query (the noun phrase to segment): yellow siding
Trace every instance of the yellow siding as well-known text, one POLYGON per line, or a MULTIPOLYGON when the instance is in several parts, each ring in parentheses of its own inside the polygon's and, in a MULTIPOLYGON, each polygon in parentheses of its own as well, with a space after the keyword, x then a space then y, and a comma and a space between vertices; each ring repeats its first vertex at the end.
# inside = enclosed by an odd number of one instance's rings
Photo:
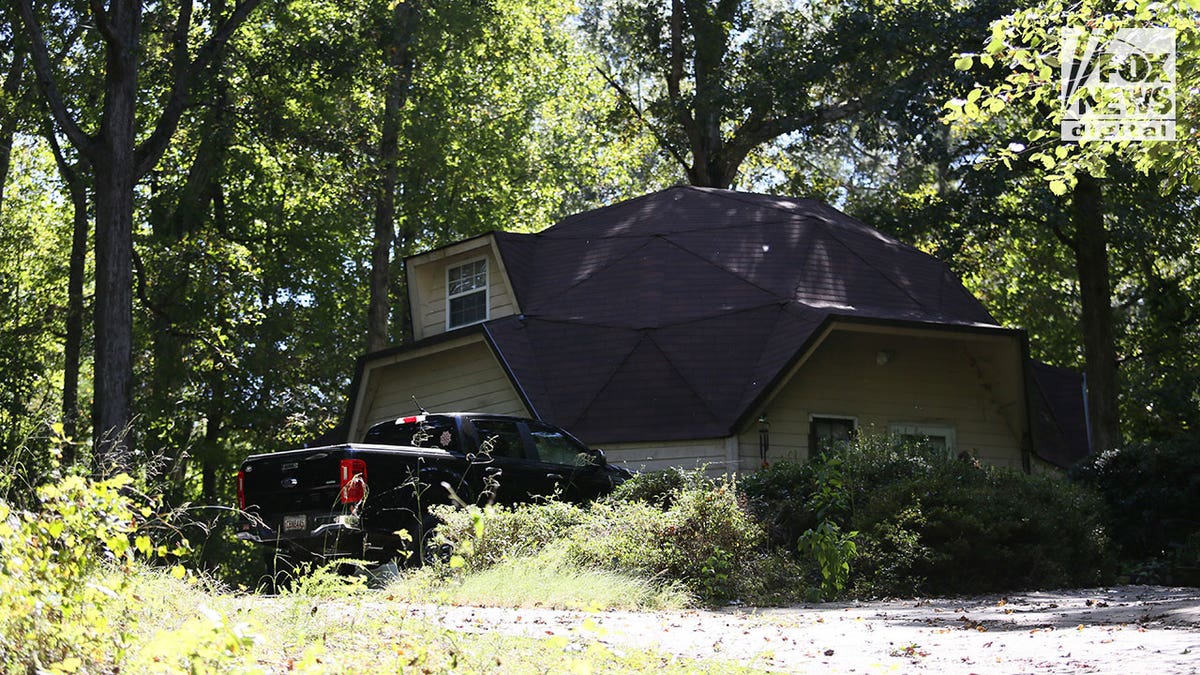
POLYGON ((640 472, 665 470, 672 467, 695 468, 707 465, 708 472, 714 475, 734 470, 735 466, 727 466, 727 439, 701 440, 673 442, 605 444, 601 445, 610 463, 623 465, 631 470, 640 472))
MULTIPOLYGON (((1024 402, 1021 387, 1019 354, 1014 340, 1003 338, 987 339, 883 334, 838 330, 831 333, 764 410, 770 425, 770 461, 807 459, 810 415, 855 417, 860 435, 887 434, 891 423, 909 423, 952 426, 956 435, 955 452, 966 450, 989 464, 1020 468, 1024 402), (880 351, 890 352, 890 360, 882 366, 876 362, 880 351)), ((758 424, 753 425, 739 436, 742 469, 754 468, 760 463, 758 424)))
POLYGON ((414 308, 414 326, 417 340, 446 332, 447 270, 452 267, 483 258, 487 260, 488 276, 489 320, 517 313, 516 303, 497 255, 489 239, 480 240, 481 244, 461 252, 439 251, 414 261, 410 269, 409 281, 415 292, 410 295, 416 304, 414 308))
POLYGON ((360 439, 367 428, 378 422, 419 412, 412 399, 414 395, 426 409, 439 412, 474 411, 525 416, 529 414, 517 392, 485 343, 477 339, 431 354, 414 354, 406 360, 372 364, 364 374, 365 381, 360 394, 364 398, 357 403, 356 426, 351 438, 360 439))

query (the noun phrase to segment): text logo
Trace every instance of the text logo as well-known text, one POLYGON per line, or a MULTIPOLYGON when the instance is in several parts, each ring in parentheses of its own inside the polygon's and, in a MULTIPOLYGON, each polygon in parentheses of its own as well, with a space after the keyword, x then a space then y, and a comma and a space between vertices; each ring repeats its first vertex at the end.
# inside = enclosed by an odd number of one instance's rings
POLYGON ((1092 140, 1175 140, 1175 30, 1160 28, 1122 28, 1110 37, 1074 29, 1064 30, 1061 45, 1062 92, 1061 99, 1064 110, 1061 131, 1063 140, 1079 141, 1092 140))

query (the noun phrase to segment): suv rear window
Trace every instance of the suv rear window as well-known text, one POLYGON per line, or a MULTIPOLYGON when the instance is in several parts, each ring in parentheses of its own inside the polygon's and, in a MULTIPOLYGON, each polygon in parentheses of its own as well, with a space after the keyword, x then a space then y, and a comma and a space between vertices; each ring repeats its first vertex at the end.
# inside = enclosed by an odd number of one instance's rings
POLYGON ((383 422, 370 428, 364 438, 364 443, 386 445, 395 445, 428 448, 436 448, 452 452, 459 452, 458 437, 454 421, 451 417, 432 415, 413 422, 383 422))

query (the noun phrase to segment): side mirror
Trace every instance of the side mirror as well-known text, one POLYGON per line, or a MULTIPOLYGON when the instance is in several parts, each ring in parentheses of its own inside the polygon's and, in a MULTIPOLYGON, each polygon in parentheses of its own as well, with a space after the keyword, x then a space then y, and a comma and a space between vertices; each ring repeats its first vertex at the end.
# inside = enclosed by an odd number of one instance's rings
POLYGON ((594 455, 597 461, 597 465, 602 466, 607 466, 608 462, 607 461, 606 456, 603 450, 598 448, 593 450, 594 455))

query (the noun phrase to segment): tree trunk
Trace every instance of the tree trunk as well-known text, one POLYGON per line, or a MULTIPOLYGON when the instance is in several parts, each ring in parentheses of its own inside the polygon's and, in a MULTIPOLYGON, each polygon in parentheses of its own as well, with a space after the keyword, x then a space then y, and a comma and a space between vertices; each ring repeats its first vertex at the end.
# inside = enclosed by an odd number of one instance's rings
POLYGON ((1093 453, 1101 453, 1118 447, 1122 444, 1118 402, 1118 383, 1107 249, 1107 233, 1103 218, 1101 187, 1092 176, 1080 175, 1074 189, 1072 209, 1077 270, 1080 286, 1088 395, 1088 409, 1093 453))
POLYGON ((379 150, 380 173, 374 215, 374 239, 371 262, 369 315, 368 320, 368 351, 378 351, 388 345, 389 319, 392 305, 390 275, 391 253, 395 239, 396 206, 395 200, 398 177, 400 115, 406 102, 412 75, 412 59, 411 42, 415 18, 412 2, 399 2, 394 5, 391 29, 382 45, 388 76, 379 150))
POLYGON ((222 50, 228 38, 262 0, 243 0, 226 22, 216 25, 210 38, 190 59, 188 45, 193 4, 181 2, 173 36, 171 93, 150 134, 138 146, 136 107, 143 5, 141 0, 114 0, 91 3, 93 28, 102 38, 105 57, 105 95, 98 134, 88 135, 78 124, 59 88, 41 26, 30 0, 17 0, 40 88, 57 124, 92 166, 96 224, 95 397, 93 404, 94 445, 98 471, 121 470, 130 467, 131 442, 127 437, 132 421, 132 228, 135 182, 155 165, 173 135, 188 100, 192 80, 205 69, 212 58, 222 50))
POLYGON ((12 144, 18 119, 19 105, 17 100, 24 70, 25 55, 23 51, 18 51, 14 54, 9 70, 6 74, 2 89, 2 101, 6 106, 11 105, 11 109, 3 110, 4 116, 0 123, 0 213, 3 213, 4 190, 11 160, 12 144))
POLYGON ((96 264, 95 341, 95 396, 93 404, 95 454, 99 469, 126 470, 131 464, 132 363, 132 237, 133 193, 136 182, 137 164, 135 155, 138 60, 140 49, 141 1, 113 0, 107 18, 107 26, 111 34, 106 43, 106 93, 98 143, 100 149, 92 163, 95 174, 96 264))
POLYGON ((75 462, 75 445, 73 441, 77 437, 79 416, 78 389, 82 350, 84 313, 84 281, 90 221, 88 215, 88 196, 85 182, 78 168, 68 162, 56 138, 52 124, 47 120, 44 131, 46 137, 52 148, 60 176, 67 188, 71 200, 73 212, 72 227, 72 243, 68 271, 68 301, 65 323, 63 392, 62 396, 61 415, 64 436, 71 441, 63 449, 63 463, 69 467, 75 462))
MULTIPOLYGON (((81 185, 71 189, 73 208, 73 231, 68 276, 68 303, 65 324, 64 359, 64 374, 62 404, 62 422, 65 436, 69 439, 75 439, 78 434, 79 409, 78 392, 81 364, 84 316, 85 312, 83 292, 89 225, 86 190, 81 185)), ((74 444, 64 448, 64 463, 69 466, 74 463, 74 444)))
POLYGON ((95 433, 95 453, 99 470, 124 470, 130 467, 131 443, 128 437, 131 421, 132 383, 132 215, 133 179, 131 157, 122 158, 121 143, 107 143, 113 159, 96 166, 96 238, 95 247, 96 269, 96 289, 94 315, 95 349, 95 391, 93 405, 93 421, 95 433))

